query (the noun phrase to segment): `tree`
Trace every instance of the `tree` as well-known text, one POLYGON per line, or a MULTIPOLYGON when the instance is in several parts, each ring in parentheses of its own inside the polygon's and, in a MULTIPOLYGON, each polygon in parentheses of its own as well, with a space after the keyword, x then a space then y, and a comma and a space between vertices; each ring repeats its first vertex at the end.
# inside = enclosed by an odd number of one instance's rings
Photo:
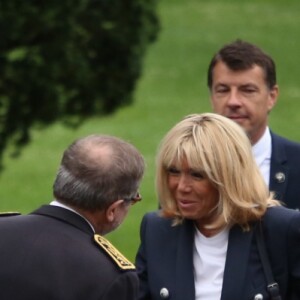
POLYGON ((74 126, 80 124, 89 116, 113 113, 119 106, 132 104, 135 85, 142 71, 142 62, 147 46, 156 39, 159 29, 159 22, 156 12, 157 0, 54 0, 50 1, 38 0, 21 1, 17 0, 0 1, 0 163, 7 144, 12 141, 17 150, 30 141, 30 128, 36 124, 46 126, 58 120, 63 120, 65 124, 74 126))

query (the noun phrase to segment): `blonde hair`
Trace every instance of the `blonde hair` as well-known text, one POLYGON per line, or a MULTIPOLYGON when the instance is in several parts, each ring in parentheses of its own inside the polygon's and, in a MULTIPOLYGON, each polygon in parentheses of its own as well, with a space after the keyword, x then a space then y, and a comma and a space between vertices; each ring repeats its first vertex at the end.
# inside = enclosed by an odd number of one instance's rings
POLYGON ((221 227, 227 225, 240 224, 246 231, 249 227, 249 223, 259 219, 263 216, 268 206, 280 205, 278 201, 274 200, 266 185, 253 157, 250 142, 242 128, 231 120, 220 115, 208 113, 190 115, 186 117, 172 128, 163 139, 161 143, 157 158, 156 188, 162 209, 162 214, 166 217, 173 217, 176 225, 183 220, 174 198, 172 197, 167 185, 168 173, 168 169, 173 165, 179 163, 185 158, 191 168, 203 172, 207 178, 214 186, 218 190, 219 196, 219 201, 217 207, 218 218, 213 225, 215 227, 221 227))

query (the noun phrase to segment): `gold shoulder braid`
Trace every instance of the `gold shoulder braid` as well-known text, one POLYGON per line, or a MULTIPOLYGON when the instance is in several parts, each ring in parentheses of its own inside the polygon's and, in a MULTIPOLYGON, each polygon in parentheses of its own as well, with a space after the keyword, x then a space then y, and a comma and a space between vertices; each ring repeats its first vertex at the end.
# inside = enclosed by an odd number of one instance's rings
POLYGON ((125 270, 134 270, 135 268, 134 264, 133 264, 126 258, 107 240, 103 237, 97 234, 95 234, 94 237, 94 239, 99 246, 108 254, 119 267, 120 269, 125 270))

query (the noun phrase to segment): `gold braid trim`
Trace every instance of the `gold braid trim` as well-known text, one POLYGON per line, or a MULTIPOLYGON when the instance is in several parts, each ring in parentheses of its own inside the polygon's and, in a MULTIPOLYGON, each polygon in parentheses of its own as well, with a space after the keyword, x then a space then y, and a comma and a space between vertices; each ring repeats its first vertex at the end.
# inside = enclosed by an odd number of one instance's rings
POLYGON ((125 270, 135 270, 135 267, 133 263, 132 263, 122 254, 107 240, 103 237, 95 233, 94 238, 95 242, 108 254, 119 267, 120 269, 125 270))

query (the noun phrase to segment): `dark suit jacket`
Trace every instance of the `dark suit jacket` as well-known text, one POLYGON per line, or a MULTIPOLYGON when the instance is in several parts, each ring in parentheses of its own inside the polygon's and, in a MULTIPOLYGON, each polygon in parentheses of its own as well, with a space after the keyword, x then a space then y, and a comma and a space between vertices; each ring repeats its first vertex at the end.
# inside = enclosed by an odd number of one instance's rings
MULTIPOLYGON (((193 267, 194 224, 190 221, 185 220, 183 224, 171 227, 171 220, 163 218, 155 212, 144 215, 141 227, 141 244, 136 259, 136 265, 140 280, 140 300, 155 300, 162 299, 160 292, 162 288, 166 288, 170 294, 167 299, 186 300, 195 300, 193 267)), ((280 207, 276 207, 268 209, 263 221, 264 232, 275 280, 279 283, 282 300, 300 300, 300 212, 280 207)), ((235 226, 230 229, 221 300, 247 300, 254 299, 255 295, 262 294, 264 300, 269 299, 266 288, 267 284, 262 268, 253 231, 244 232, 239 226, 235 226)))
POLYGON ((101 247, 94 242, 94 233, 90 226, 82 217, 64 208, 46 205, 29 215, 5 217, 0 217, 0 300, 101 300, 125 299, 129 300, 136 299, 138 288, 138 279, 135 271, 123 271, 117 265, 101 247))
POLYGON ((300 144, 290 141, 271 132, 272 144, 271 164, 270 171, 270 175, 269 190, 274 191, 277 199, 285 202, 287 207, 295 209, 300 209, 300 144))

